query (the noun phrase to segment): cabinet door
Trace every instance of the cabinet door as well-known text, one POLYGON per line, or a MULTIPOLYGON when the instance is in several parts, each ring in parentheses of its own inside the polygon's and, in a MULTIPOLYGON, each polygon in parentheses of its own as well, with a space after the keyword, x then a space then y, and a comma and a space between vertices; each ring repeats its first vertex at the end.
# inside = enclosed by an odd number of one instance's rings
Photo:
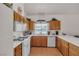
POLYGON ((14 11, 14 21, 20 21, 20 15, 14 11))
POLYGON ((61 39, 61 51, 64 56, 68 56, 69 54, 69 43, 61 39))
POLYGON ((69 43, 69 56, 79 56, 79 47, 78 47, 74 45, 69 43))
POLYGON ((36 46, 39 47, 41 46, 41 42, 39 37, 37 36, 33 36, 31 39, 31 46, 34 47, 36 46))
POLYGON ((31 40, 31 46, 44 47, 48 46, 47 45, 47 37, 43 36, 45 37, 41 36, 33 36, 31 40))
POLYGON ((69 54, 69 43, 65 41, 64 40, 57 37, 56 40, 56 46, 61 53, 65 56, 68 56, 69 54))
POLYGON ((43 47, 47 47, 47 36, 41 36, 43 37, 39 37, 39 38, 41 42, 41 46, 43 47))
POLYGON ((14 47, 14 55, 17 56, 22 56, 22 44, 18 45, 15 49, 14 47))
POLYGON ((30 29, 29 27, 30 30, 34 30, 34 22, 32 21, 30 21, 30 27, 29 25, 30 29))
POLYGON ((26 23, 27 27, 26 25, 26 31, 29 30, 30 30, 30 23, 26 18, 25 21, 26 19, 26 23))
POLYGON ((56 38, 56 45, 57 49, 61 52, 61 39, 57 37, 56 38))
POLYGON ((60 28, 60 21, 53 21, 53 26, 54 24, 53 29, 56 30, 54 29, 59 30, 60 28))
POLYGON ((60 30, 60 21, 50 21, 49 24, 49 29, 52 30, 60 30))

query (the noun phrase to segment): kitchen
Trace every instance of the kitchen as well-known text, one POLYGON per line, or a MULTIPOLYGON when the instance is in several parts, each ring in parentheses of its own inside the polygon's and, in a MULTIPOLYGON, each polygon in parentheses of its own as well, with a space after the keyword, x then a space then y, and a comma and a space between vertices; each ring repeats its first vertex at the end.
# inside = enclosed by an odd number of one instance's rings
POLYGON ((0 34, 1 38, 0 36, 0 42, 1 41, 4 43, 0 43, 0 48, 2 44, 4 45, 0 50, 1 51, 2 51, 1 53, 0 51, 0 55, 4 55, 19 56, 79 56, 79 31, 78 33, 79 27, 78 28, 79 20, 79 10, 78 12, 79 8, 79 4, 74 4, 76 3, 70 4, 60 4, 54 3, 56 4, 51 3, 53 4, 45 3, 47 4, 41 3, 36 4, 28 3, 30 4, 24 3, 25 4, 21 3, 14 3, 12 7, 13 8, 10 8, 4 5, 5 4, 0 4, 0 13, 3 13, 1 14, 0 15, 1 15, 0 19, 3 19, 1 23, 0 21, 1 24, 5 24, 1 30, 0 28, 0 32, 3 33, 3 34, 0 34), (8 37, 9 38, 5 37, 3 37, 3 36, 7 35, 8 37), (6 39, 7 38, 6 42, 5 40, 5 38, 6 39), (4 33, 5 33, 7 34, 4 35, 4 33), (3 52, 4 50, 6 52, 3 52), (6 22, 5 20, 6 18, 6 22), (8 25, 9 24, 11 25, 8 25), (1 39, 2 38, 2 41, 1 39))

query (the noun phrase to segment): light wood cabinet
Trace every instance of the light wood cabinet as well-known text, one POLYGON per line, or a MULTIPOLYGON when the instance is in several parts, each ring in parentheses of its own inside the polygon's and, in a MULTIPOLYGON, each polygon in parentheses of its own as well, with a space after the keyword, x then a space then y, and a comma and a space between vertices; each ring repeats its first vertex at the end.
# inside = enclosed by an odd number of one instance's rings
POLYGON ((79 56, 79 47, 76 46, 60 38, 56 37, 56 46, 61 53, 65 56, 79 56))
POLYGON ((31 44, 32 48, 33 46, 38 47, 47 47, 47 36, 33 36, 31 39, 31 44))
MULTIPOLYGON (((19 22, 27 25, 26 28, 28 31, 30 26, 28 25, 30 25, 29 22, 25 17, 14 11, 14 21, 18 21, 19 22)), ((31 22, 31 29, 33 28, 32 24, 33 25, 31 22)))
POLYGON ((69 54, 69 43, 63 40, 61 40, 61 52, 64 56, 68 56, 69 54))
POLYGON ((65 56, 68 56, 69 54, 69 43, 57 37, 56 40, 56 46, 61 53, 65 56))
POLYGON ((41 46, 41 42, 39 38, 40 37, 34 36, 31 38, 31 45, 32 47, 39 46, 37 47, 41 46))
POLYGON ((29 21, 29 30, 34 30, 34 21, 29 21))
POLYGON ((17 12, 14 11, 14 21, 19 21, 20 22, 21 21, 20 16, 17 12))
POLYGON ((58 21, 49 21, 49 30, 60 30, 60 21, 56 20, 58 21))
POLYGON ((29 29, 30 25, 29 23, 30 23, 26 18, 26 26, 27 24, 26 29, 29 30, 31 29, 29 29))
POLYGON ((41 39, 39 36, 39 38, 41 41, 41 46, 43 47, 47 47, 47 36, 41 36, 41 39))
POLYGON ((79 47, 76 46, 70 43, 69 46, 69 56, 79 56, 79 47))
POLYGON ((22 44, 18 45, 15 49, 14 47, 14 56, 22 56, 22 44))
POLYGON ((61 52, 61 39, 57 37, 56 38, 56 45, 57 49, 61 52))

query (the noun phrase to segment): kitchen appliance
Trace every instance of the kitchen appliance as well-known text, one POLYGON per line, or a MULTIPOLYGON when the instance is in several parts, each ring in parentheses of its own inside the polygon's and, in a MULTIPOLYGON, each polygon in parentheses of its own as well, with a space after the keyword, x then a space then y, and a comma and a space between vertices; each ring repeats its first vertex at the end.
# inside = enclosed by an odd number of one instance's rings
POLYGON ((55 38, 57 37, 53 36, 48 36, 48 44, 47 42, 48 47, 55 47, 55 43, 56 39, 55 38))

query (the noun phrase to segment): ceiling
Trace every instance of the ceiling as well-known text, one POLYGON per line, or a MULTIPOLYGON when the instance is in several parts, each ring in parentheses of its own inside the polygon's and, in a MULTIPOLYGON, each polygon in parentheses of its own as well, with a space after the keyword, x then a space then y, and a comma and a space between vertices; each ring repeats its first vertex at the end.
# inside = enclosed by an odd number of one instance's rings
POLYGON ((51 15, 60 14, 79 14, 79 3, 25 3, 24 6, 25 13, 28 15, 50 15, 53 14, 51 15))

